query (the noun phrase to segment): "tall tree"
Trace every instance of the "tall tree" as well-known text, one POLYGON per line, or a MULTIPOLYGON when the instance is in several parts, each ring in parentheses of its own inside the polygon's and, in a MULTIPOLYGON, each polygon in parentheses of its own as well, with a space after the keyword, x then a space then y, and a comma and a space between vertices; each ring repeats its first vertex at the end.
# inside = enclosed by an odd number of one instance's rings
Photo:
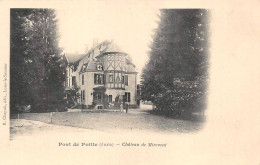
MULTIPOLYGON (((182 102, 185 101, 183 105, 187 105, 191 102, 190 98, 199 98, 194 93, 205 92, 206 86, 198 87, 198 81, 201 80, 201 76, 207 76, 208 52, 208 39, 207 10, 194 9, 190 10, 171 10, 165 9, 161 10, 160 21, 158 28, 155 33, 151 48, 149 61, 143 70, 141 83, 142 97, 145 100, 151 100, 157 105, 159 109, 168 110, 178 109, 182 102)), ((201 81, 199 84, 206 84, 201 81)), ((208 78, 203 78, 204 82, 208 78)))
POLYGON ((18 33, 23 35, 17 35, 13 43, 11 38, 11 66, 13 66, 13 62, 17 68, 11 72, 11 77, 13 84, 11 84, 11 89, 14 93, 15 84, 21 85, 17 88, 20 92, 24 85, 24 93, 20 93, 11 98, 11 100, 19 100, 26 96, 29 96, 23 104, 19 102, 14 103, 23 105, 26 104, 32 105, 33 110, 38 111, 46 111, 56 109, 63 105, 64 91, 63 83, 65 79, 65 68, 62 64, 61 55, 60 56, 61 50, 58 45, 57 21, 55 11, 51 9, 14 9, 10 12, 16 14, 19 21, 19 23, 15 23, 11 16, 11 27, 15 27, 11 31, 11 36, 18 33), (16 40, 22 40, 25 44, 18 46, 19 42, 16 40), (17 83, 15 79, 12 79, 16 76, 21 77, 17 83), (24 67, 25 69, 21 72, 16 72, 24 67), (17 27, 21 27, 19 32, 17 31, 17 27), (26 83, 25 84, 21 84, 20 80, 26 83), (15 56, 13 52, 19 52, 15 56), (18 62, 16 60, 18 59, 22 59, 18 62), (20 49, 24 51, 22 53, 20 49))
POLYGON ((10 106, 11 112, 17 111, 16 110, 16 106, 19 105, 26 105, 30 104, 30 101, 32 97, 30 94, 30 88, 29 90, 30 82, 30 77, 31 77, 28 72, 29 69, 26 62, 26 59, 28 59, 27 45, 28 45, 26 38, 26 32, 24 28, 24 24, 26 19, 26 17, 29 13, 27 11, 20 9, 12 9, 10 13, 11 22, 10 31, 11 31, 10 36, 10 75, 11 75, 10 84, 11 88, 10 89, 10 106))

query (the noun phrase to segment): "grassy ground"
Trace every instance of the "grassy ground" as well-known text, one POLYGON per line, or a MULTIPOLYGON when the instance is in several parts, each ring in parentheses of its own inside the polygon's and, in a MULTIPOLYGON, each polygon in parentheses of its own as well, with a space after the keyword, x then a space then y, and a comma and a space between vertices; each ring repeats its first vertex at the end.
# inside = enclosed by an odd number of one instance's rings
MULTIPOLYGON (((116 111, 109 111, 101 110, 81 112, 59 112, 54 114, 52 120, 52 124, 59 125, 76 127, 96 130, 108 132, 113 132, 132 131, 142 131, 142 130, 168 133, 177 132, 194 132, 200 130, 202 127, 204 122, 195 120, 195 121, 190 120, 176 119, 170 118, 166 116, 153 114, 148 110, 134 109, 136 110, 130 109, 128 113, 116 111)), ((51 123, 50 113, 24 113, 19 115, 20 119, 23 119, 39 121, 46 123, 51 123)), ((11 117, 13 118, 17 118, 17 114, 11 117)))

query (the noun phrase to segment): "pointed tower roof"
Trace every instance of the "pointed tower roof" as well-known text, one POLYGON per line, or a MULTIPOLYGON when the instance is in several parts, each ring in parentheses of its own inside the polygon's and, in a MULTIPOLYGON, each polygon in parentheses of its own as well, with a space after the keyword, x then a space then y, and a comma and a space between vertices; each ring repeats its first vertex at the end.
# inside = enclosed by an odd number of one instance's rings
POLYGON ((122 51, 118 45, 114 43, 116 42, 112 41, 111 42, 107 50, 105 51, 108 52, 122 52, 122 51))

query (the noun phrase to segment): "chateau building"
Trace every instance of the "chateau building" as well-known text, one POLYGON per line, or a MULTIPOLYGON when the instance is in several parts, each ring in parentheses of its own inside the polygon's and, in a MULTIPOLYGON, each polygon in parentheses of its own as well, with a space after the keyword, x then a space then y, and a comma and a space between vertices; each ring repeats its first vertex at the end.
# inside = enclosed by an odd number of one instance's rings
POLYGON ((112 41, 105 41, 98 44, 94 41, 93 48, 88 51, 84 54, 66 54, 64 55, 67 62, 67 66, 66 89, 69 90, 76 86, 80 87, 80 93, 81 97, 78 99, 78 103, 86 106, 87 107, 103 108, 107 108, 112 105, 119 99, 126 103, 130 105, 135 105, 138 103, 137 96, 137 78, 136 80, 137 73, 130 57, 127 53, 121 51, 117 45, 112 41))

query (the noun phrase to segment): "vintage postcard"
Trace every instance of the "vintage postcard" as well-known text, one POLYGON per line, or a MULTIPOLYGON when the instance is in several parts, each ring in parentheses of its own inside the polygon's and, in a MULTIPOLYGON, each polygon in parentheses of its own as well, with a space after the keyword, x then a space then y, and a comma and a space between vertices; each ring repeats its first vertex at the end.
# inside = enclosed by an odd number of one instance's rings
POLYGON ((206 165, 211 164, 260 164, 259 118, 260 100, 259 29, 260 22, 259 1, 248 3, 244 1, 235 2, 177 1, 60 1, 0 1, 1 41, 1 77, 0 160, 0 165, 32 164, 43 165, 106 164, 135 164, 139 165, 154 164, 206 165))

